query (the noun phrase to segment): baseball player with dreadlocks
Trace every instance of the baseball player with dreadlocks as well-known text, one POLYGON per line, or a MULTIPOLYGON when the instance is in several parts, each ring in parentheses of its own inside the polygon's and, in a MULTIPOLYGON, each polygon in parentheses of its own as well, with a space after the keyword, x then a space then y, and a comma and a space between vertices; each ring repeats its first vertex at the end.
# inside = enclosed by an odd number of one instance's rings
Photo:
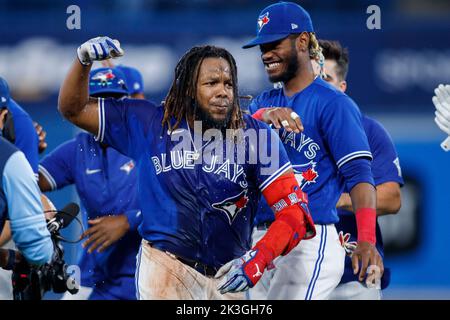
POLYGON ((89 40, 78 48, 78 58, 73 64, 61 88, 59 98, 59 111, 70 121, 96 135, 98 140, 106 143, 136 161, 138 170, 138 190, 143 222, 138 229, 143 239, 137 261, 136 281, 138 299, 220 299, 243 298, 242 292, 257 283, 267 266, 278 256, 287 254, 303 239, 315 236, 314 225, 308 213, 306 196, 301 192, 279 138, 267 125, 241 113, 238 97, 236 63, 230 53, 224 49, 211 46, 194 47, 183 56, 176 67, 174 80, 163 105, 159 107, 145 100, 125 99, 97 99, 88 97, 88 76, 93 60, 101 60, 124 54, 118 42, 103 36, 89 40), (258 201, 262 193, 275 213, 275 220, 265 236, 252 248, 251 234, 258 201), (239 147, 244 154, 244 160, 235 152, 239 147), (262 157, 271 154, 269 160, 262 157))
MULTIPOLYGON (((332 291, 339 283, 344 270, 344 249, 340 246, 335 224, 338 220, 336 204, 344 188, 349 191, 355 212, 358 231, 358 243, 353 255, 353 271, 361 282, 365 277, 368 266, 376 265, 383 274, 382 260, 375 247, 376 194, 370 164, 372 157, 364 130, 361 123, 361 115, 358 108, 350 98, 315 75, 310 61, 311 57, 323 65, 323 58, 314 31, 310 16, 300 5, 288 2, 279 2, 262 10, 257 21, 257 37, 243 48, 260 46, 262 60, 271 82, 282 82, 283 87, 266 91, 255 98, 249 108, 254 116, 280 129, 279 134, 291 162, 300 185, 309 197, 311 213, 316 224, 317 235, 314 239, 300 243, 290 254, 275 261, 275 269, 264 275, 258 287, 251 291, 251 298, 288 299, 328 299, 332 291), (299 124, 299 116, 303 124, 299 124)), ((265 230, 273 221, 272 213, 263 205, 258 212, 256 240, 265 234, 265 230)))

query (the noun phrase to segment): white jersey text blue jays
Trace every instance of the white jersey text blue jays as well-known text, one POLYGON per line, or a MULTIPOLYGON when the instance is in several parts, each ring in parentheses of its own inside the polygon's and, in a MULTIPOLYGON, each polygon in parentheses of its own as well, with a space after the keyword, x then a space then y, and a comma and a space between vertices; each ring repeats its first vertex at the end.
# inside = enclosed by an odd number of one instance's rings
POLYGON ((119 100, 109 99, 99 99, 99 130, 97 138, 135 160, 139 171, 139 185, 138 190, 143 219, 139 232, 153 247, 170 252, 185 259, 196 261, 211 267, 218 268, 227 262, 240 256, 250 249, 252 226, 261 192, 276 179, 292 167, 277 135, 265 124, 253 119, 248 115, 244 115, 244 132, 257 131, 256 139, 244 139, 238 143, 230 144, 235 148, 244 148, 248 158, 245 162, 237 161, 236 157, 230 157, 226 153, 228 138, 216 143, 217 149, 212 148, 205 154, 210 156, 208 161, 202 158, 198 161, 197 152, 208 150, 208 141, 199 146, 193 147, 197 137, 184 119, 176 130, 169 131, 167 126, 162 126, 164 110, 162 106, 158 107, 148 101, 128 99, 119 100), (221 149, 226 156, 220 161, 216 161, 217 154, 221 149), (272 155, 267 162, 262 155, 272 155), (181 142, 185 147, 179 148, 181 142))

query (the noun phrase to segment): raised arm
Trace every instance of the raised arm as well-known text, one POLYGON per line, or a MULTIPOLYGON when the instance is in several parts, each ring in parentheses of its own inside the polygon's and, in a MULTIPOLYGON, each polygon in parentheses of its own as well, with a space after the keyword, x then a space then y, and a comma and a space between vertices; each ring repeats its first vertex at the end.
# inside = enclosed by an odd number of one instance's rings
POLYGON ((60 112, 64 117, 77 126, 86 130, 95 135, 98 133, 98 125, 99 121, 98 114, 98 106, 97 99, 89 97, 89 82, 88 84, 89 74, 93 61, 99 61, 123 55, 123 51, 120 47, 120 43, 107 37, 97 37, 86 42, 79 47, 77 51, 77 56, 64 80, 59 93, 58 104, 58 108, 60 112))

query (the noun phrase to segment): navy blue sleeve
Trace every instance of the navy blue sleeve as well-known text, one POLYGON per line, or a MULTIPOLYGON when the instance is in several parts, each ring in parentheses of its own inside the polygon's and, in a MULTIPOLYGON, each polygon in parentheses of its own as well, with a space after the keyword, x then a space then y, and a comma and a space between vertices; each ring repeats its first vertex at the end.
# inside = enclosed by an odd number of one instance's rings
POLYGON ((46 178, 53 190, 59 189, 63 187, 75 183, 75 175, 74 171, 76 168, 76 155, 78 142, 74 139, 72 139, 59 146, 44 158, 39 165, 39 173, 46 178))
POLYGON ((404 184, 399 159, 393 142, 390 136, 384 127, 378 122, 373 119, 364 116, 363 121, 368 138, 373 157, 372 166, 372 171, 376 186, 386 182, 396 182, 402 185, 404 184))
POLYGON ((38 151, 38 137, 31 118, 15 101, 11 99, 8 109, 11 113, 13 117, 15 133, 15 143, 16 147, 20 149, 24 153, 26 158, 30 165, 36 177, 38 173, 39 158, 38 151))
POLYGON ((106 99, 98 99, 99 107, 99 131, 95 140, 106 143, 123 154, 135 159, 140 158, 148 136, 162 128, 161 123, 162 117, 161 108, 146 100, 136 99, 114 99, 110 98, 106 99))
POLYGON ((355 103, 347 95, 340 95, 325 106, 321 114, 321 126, 320 130, 324 133, 324 137, 330 152, 339 170, 346 162, 359 158, 373 159, 371 154, 367 138, 361 122, 361 114, 355 103))

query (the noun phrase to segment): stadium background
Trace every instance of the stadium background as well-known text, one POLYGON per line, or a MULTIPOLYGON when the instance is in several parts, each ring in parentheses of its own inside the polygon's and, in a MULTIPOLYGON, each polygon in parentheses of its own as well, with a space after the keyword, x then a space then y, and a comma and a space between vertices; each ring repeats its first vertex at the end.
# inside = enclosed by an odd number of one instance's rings
MULTIPOLYGON (((349 94, 359 105, 362 111, 374 117, 383 123, 392 136, 398 151, 406 184, 403 190, 403 207, 398 215, 380 218, 387 248, 385 264, 392 269, 392 284, 384 293, 386 298, 450 299, 450 231, 450 154, 446 154, 438 145, 446 137, 434 126, 434 108, 431 102, 434 88, 440 83, 450 83, 450 1, 391 0, 379 1, 355 0, 303 0, 298 2, 310 12, 319 38, 340 40, 350 50, 349 94), (381 10, 381 30, 370 30, 366 28, 367 6, 377 4, 381 10)), ((238 63, 241 94, 255 94, 270 86, 259 58, 259 49, 241 51, 240 46, 253 36, 257 15, 261 9, 273 1, 229 0, 194 0, 190 1, 160 0, 104 0, 98 1, 0 0, 0 75, 7 79, 13 92, 13 96, 47 132, 48 152, 75 135, 76 129, 61 118, 56 109, 58 89, 79 44, 94 36, 107 35, 120 40, 127 55, 118 62, 136 67, 143 72, 147 98, 156 101, 162 100, 172 78, 172 70, 181 54, 193 45, 210 43, 224 46, 234 54, 238 63), (67 6, 77 4, 81 10, 81 30, 67 30, 67 6)), ((73 187, 49 195, 59 208, 76 197, 73 187)), ((69 263, 75 263, 76 246, 66 245, 69 263)), ((73 239, 79 230, 75 224, 64 233, 73 239)))

